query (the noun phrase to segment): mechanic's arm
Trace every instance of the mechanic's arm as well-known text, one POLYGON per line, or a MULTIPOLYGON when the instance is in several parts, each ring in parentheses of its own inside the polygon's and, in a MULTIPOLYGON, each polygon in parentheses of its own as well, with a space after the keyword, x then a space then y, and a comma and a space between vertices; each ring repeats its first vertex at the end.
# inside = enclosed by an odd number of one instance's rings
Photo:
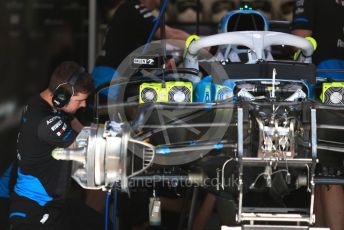
POLYGON ((62 148, 69 148, 69 147, 73 148, 73 146, 75 139, 78 134, 77 130, 81 130, 82 126, 80 122, 76 119, 73 119, 73 122, 67 121, 63 118, 59 116, 53 116, 49 116, 43 119, 40 123, 38 127, 38 137, 43 141, 57 147, 62 148))
MULTIPOLYGON (((179 48, 184 49, 185 47, 185 42, 190 35, 186 32, 182 30, 173 28, 168 26, 165 26, 165 29, 166 39, 173 39, 178 40, 170 43, 172 44, 179 47, 179 48)), ((155 35, 155 39, 160 39, 160 28, 156 31, 155 35)), ((210 47, 209 47, 202 49, 207 52, 211 51, 210 50, 210 47)))
POLYGON ((66 147, 64 148, 72 150, 77 148, 76 142, 74 141, 73 143, 66 147))
POLYGON ((292 30, 291 33, 298 36, 305 37, 311 37, 312 35, 312 30, 298 29, 294 29, 296 30, 292 30))
MULTIPOLYGON (((165 34, 166 39, 172 39, 183 40, 185 41, 190 35, 182 30, 173 28, 169 26, 166 25, 165 28, 165 34)), ((160 28, 158 28, 155 34, 155 38, 160 40, 161 36, 160 28)))
MULTIPOLYGON (((77 147, 76 144, 75 139, 77 135, 81 130, 83 126, 78 119, 74 118, 69 123, 62 119, 58 116, 50 116, 42 120, 38 128, 38 135, 40 139, 45 141, 59 148, 65 148, 74 149, 77 147)), ((87 190, 85 203, 90 207, 97 211, 101 213, 104 209, 105 199, 106 195, 105 192, 100 191, 93 191, 87 190)))
MULTIPOLYGON (((71 122, 71 126, 73 130, 77 133, 79 133, 83 128, 84 127, 78 119, 74 117, 71 121, 70 124, 71 122)), ((76 144, 75 140, 72 144, 67 147, 67 149, 74 149, 77 147, 76 144)))
POLYGON ((71 126, 75 132, 76 131, 78 134, 83 128, 84 127, 78 119, 74 117, 71 121, 71 126))

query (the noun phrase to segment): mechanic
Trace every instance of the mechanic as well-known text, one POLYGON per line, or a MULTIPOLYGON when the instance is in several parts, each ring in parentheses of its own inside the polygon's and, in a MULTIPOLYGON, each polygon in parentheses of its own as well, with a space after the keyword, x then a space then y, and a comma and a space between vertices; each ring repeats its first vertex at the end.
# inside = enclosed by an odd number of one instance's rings
POLYGON ((0 177, 0 229, 8 230, 10 226, 9 223, 8 213, 9 215, 9 205, 10 201, 9 201, 11 184, 10 181, 13 173, 12 172, 14 167, 13 166, 14 163, 11 163, 7 168, 2 174, 0 177))
POLYGON ((14 230, 28 229, 81 229, 70 226, 79 221, 86 222, 93 217, 84 218, 80 217, 83 208, 73 211, 70 203, 66 202, 66 196, 69 189, 72 161, 58 161, 52 158, 51 153, 54 148, 59 147, 67 148, 72 147, 76 136, 83 126, 73 115, 78 109, 86 106, 86 100, 88 96, 93 89, 93 84, 92 79, 85 69, 74 62, 67 61, 62 63, 56 68, 51 77, 48 88, 30 99, 24 109, 21 120, 21 125, 17 141, 18 175, 11 198, 10 213, 10 220, 14 230))
MULTIPOLYGON (((344 69, 344 0, 296 0, 294 10, 294 15, 292 23, 292 33, 304 37, 312 36, 317 42, 317 48, 312 57, 314 65, 315 63, 318 69, 344 69)), ((334 73, 330 75, 334 78, 344 79, 344 73, 334 73)), ((322 76, 321 72, 318 73, 322 76)))
POLYGON ((0 225, 1 229, 9 229, 8 209, 9 207, 9 194, 10 196, 9 187, 10 173, 12 170, 12 164, 11 164, 0 177, 0 225))
MULTIPOLYGON (((16 176, 16 141, 17 135, 19 128, 19 115, 18 117, 18 124, 17 122, 4 130, 3 128, 0 133, 0 149, 2 149, 0 165, 0 229, 6 230, 10 228, 9 219, 9 212, 10 194, 13 188, 15 182, 16 176)), ((15 114, 10 114, 14 115, 15 118, 15 114)))
MULTIPOLYGON (((312 57, 314 64, 316 64, 318 69, 340 69, 344 70, 344 0, 296 0, 294 10, 294 17, 292 23, 292 33, 303 37, 312 36, 317 42, 317 48, 312 57)), ((328 226, 333 230, 339 230, 343 229, 344 223, 344 192, 342 186, 335 185, 327 186, 322 185, 316 187, 315 205, 316 225, 322 227, 328 226)), ((334 79, 344 80, 344 73, 335 73, 325 72, 326 76, 329 76, 334 79)))
MULTIPOLYGON (((92 73, 95 83, 96 88, 103 83, 110 82, 115 75, 115 71, 120 64, 131 52, 149 42, 150 33, 154 33, 154 39, 160 39, 160 27, 156 31, 152 31, 155 23, 156 17, 153 17, 152 10, 159 8, 160 0, 125 0, 120 3, 109 24, 103 48, 98 57, 96 63, 96 67, 92 73)), ((165 27, 165 39, 171 39, 186 40, 189 34, 181 30, 166 26, 165 27)))

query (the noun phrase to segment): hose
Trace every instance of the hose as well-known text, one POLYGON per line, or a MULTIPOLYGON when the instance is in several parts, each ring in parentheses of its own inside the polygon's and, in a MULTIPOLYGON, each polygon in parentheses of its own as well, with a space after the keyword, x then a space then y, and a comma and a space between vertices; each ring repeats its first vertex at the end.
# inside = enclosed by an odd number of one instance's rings
POLYGON ((113 230, 117 230, 117 195, 118 195, 117 193, 117 189, 114 190, 113 199, 113 230))
POLYGON ((149 44, 152 40, 155 33, 160 22, 160 19, 162 15, 165 11, 168 1, 169 0, 165 0, 161 8, 159 15, 155 20, 155 22, 152 29, 147 41, 143 50, 143 54, 145 53, 149 45, 149 44))
POLYGON ((108 218, 109 206, 109 202, 111 194, 110 192, 107 192, 106 196, 105 211, 105 228, 103 229, 108 230, 108 218))

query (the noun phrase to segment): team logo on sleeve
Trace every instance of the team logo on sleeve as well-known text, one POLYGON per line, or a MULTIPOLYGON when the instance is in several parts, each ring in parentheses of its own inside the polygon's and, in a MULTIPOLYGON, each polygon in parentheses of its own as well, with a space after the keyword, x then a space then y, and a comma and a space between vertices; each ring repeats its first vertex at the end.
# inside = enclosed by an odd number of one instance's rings
POLYGON ((60 118, 57 116, 55 116, 46 121, 46 124, 49 125, 56 120, 60 118))
POLYGON ((67 128, 67 124, 65 123, 64 123, 61 129, 56 133, 57 135, 58 136, 62 136, 60 135, 64 134, 64 132, 65 132, 67 128))
POLYGON ((62 125, 63 123, 60 119, 56 124, 51 127, 51 130, 54 131, 62 125))

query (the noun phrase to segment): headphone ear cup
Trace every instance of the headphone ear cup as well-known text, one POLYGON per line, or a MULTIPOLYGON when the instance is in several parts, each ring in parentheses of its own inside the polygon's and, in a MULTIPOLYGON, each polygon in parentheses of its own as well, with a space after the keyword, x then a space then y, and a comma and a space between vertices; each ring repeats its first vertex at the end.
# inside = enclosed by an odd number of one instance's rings
POLYGON ((52 102, 55 108, 62 108, 66 105, 67 105, 72 95, 71 94, 68 90, 62 87, 58 87, 60 88, 56 89, 52 98, 52 102))

